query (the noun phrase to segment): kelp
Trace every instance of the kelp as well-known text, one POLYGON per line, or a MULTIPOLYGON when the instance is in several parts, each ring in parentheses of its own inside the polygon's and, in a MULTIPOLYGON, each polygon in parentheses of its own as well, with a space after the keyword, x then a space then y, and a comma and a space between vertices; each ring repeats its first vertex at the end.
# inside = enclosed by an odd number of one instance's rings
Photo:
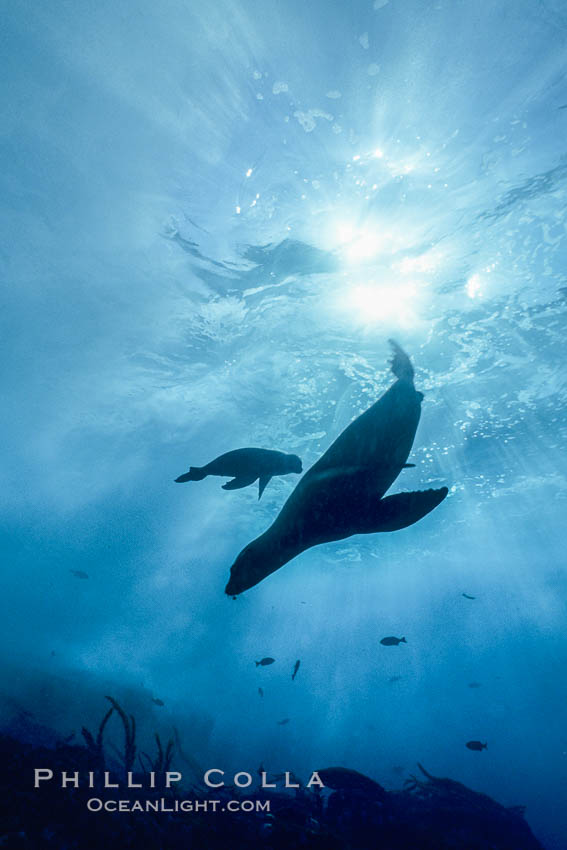
POLYGON ((124 749, 123 754, 119 754, 125 774, 132 771, 136 754, 136 746, 135 742, 136 734, 136 722, 133 715, 128 716, 117 701, 111 696, 104 697, 111 703, 112 707, 108 716, 112 713, 113 710, 117 712, 122 722, 124 728, 125 738, 124 749))
POLYGON ((113 705, 104 716, 99 726, 98 733, 96 739, 84 725, 81 730, 89 755, 91 756, 99 771, 103 771, 105 767, 105 761, 103 743, 103 736, 105 727, 113 712, 115 710, 113 705))

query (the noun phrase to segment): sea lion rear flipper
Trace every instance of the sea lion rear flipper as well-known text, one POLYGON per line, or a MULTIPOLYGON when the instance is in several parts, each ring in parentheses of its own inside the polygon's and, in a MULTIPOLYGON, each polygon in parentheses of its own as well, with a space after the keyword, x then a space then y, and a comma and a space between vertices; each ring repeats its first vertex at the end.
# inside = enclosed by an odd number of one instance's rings
POLYGON ((434 490, 407 492, 396 494, 385 498, 370 506, 366 515, 362 517, 363 529, 360 533, 374 533, 400 530, 414 524, 429 513, 443 501, 449 492, 447 487, 434 490))
POLYGON ((259 479, 259 486, 258 501, 262 495, 265 488, 269 482, 272 476, 268 475, 261 475, 259 479))
POLYGON ((391 338, 389 342, 393 350, 393 359, 391 365, 392 371, 397 378, 401 380, 405 380, 413 382, 414 374, 414 369, 408 356, 404 350, 391 338))
POLYGON ((238 476, 229 481, 222 485, 222 489, 229 490, 234 490, 243 488, 255 482, 258 476, 254 475, 255 476, 238 476))
POLYGON ((175 479, 175 483, 183 483, 189 481, 196 481, 203 480, 208 474, 205 467, 190 467, 190 471, 182 475, 175 479))

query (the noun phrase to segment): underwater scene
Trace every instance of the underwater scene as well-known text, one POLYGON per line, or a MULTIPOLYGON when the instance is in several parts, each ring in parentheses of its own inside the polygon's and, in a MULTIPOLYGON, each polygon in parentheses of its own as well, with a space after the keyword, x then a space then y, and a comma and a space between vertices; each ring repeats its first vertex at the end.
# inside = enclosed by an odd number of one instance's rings
POLYGON ((380 848, 384 850, 565 850, 567 846, 567 451, 567 80, 567 7, 562 0, 330 0, 103 0, 88 2, 14 0, 3 8, 1 65, 2 355, 2 664, 0 685, 1 843, 2 848, 380 848))

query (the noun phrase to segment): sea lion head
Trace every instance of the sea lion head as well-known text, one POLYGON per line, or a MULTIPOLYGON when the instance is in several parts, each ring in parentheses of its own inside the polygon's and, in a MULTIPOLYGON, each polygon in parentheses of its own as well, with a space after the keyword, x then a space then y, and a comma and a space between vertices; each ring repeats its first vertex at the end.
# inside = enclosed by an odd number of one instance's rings
POLYGON ((252 541, 238 555, 231 568, 230 577, 225 589, 225 593, 230 596, 235 596, 243 592, 256 583, 254 576, 259 571, 259 556, 258 547, 256 541, 252 541))
POLYGON ((292 454, 293 455, 287 455, 287 459, 286 457, 289 472, 296 473, 300 473, 303 471, 301 459, 296 455, 292 454))
POLYGON ((231 568, 230 577, 225 589, 225 593, 230 596, 236 596, 256 585, 264 578, 278 569, 288 558, 282 555, 282 550, 275 545, 267 532, 247 545, 238 555, 231 568))

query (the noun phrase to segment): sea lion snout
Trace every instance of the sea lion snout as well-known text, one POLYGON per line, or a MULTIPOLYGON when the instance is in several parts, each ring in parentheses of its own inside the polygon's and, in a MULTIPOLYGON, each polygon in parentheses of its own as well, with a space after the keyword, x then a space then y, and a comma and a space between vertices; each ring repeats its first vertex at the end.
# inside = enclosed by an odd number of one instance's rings
POLYGON ((239 554, 231 568, 230 577, 225 589, 225 593, 230 596, 239 594, 250 587, 254 583, 253 577, 257 569, 257 560, 254 543, 253 541, 239 554))
POLYGON ((290 455, 289 458, 290 471, 296 473, 300 473, 303 471, 301 459, 296 455, 290 455))

